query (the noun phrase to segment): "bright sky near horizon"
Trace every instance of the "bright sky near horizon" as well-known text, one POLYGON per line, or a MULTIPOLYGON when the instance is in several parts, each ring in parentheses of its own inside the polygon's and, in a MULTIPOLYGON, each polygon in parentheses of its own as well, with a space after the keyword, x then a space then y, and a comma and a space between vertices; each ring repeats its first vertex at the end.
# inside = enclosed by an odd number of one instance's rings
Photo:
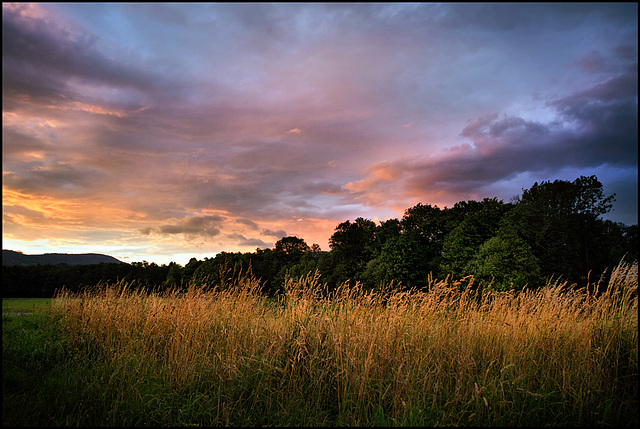
POLYGON ((402 217, 404 210, 420 203, 451 207, 455 202, 496 197, 506 202, 537 182, 597 175, 607 195, 616 194, 614 209, 606 218, 637 225, 638 165, 638 3, 512 3, 499 4, 425 3, 194 3, 3 3, 3 248, 28 253, 105 253, 126 262, 187 263, 190 258, 213 257, 218 251, 245 252, 270 247, 283 236, 294 235, 329 251, 328 239, 339 223, 361 217, 377 221, 402 217))

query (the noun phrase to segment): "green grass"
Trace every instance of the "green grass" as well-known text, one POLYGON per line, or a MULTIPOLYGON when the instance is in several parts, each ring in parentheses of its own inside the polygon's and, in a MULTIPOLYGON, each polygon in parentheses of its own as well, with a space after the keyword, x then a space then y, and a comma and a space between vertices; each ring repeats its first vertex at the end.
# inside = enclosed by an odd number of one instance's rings
MULTIPOLYGON (((2 321, 3 328, 2 339, 3 356, 2 367, 3 397, 3 426, 60 425, 64 423, 60 415, 56 416, 57 412, 56 407, 60 402, 60 393, 70 385, 64 382, 65 374, 72 374, 79 369, 74 364, 65 346, 65 335, 63 330, 51 320, 49 315, 43 311, 34 314, 3 316, 2 321)), ((18 311, 24 307, 16 307, 18 311)))
POLYGON ((58 295, 49 311, 25 316, 3 316, 3 425, 126 426, 632 426, 638 424, 638 343, 637 264, 623 264, 613 274, 607 292, 597 296, 555 283, 533 292, 475 294, 465 284, 448 281, 433 282, 429 292, 364 291, 358 288, 342 288, 327 294, 316 276, 286 281, 286 295, 277 303, 263 299, 252 279, 239 279, 233 284, 208 291, 193 288, 186 293, 144 294, 122 284, 105 286, 78 295, 58 295))
POLYGON ((45 312, 49 311, 51 307, 52 298, 2 298, 2 313, 22 313, 45 312))

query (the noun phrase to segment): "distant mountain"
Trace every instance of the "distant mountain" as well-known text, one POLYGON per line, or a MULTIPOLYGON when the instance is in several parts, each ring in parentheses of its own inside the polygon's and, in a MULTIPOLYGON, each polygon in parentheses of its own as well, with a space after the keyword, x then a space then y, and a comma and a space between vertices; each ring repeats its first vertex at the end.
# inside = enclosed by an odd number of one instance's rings
POLYGON ((20 265, 24 266, 35 265, 55 265, 59 264, 78 265, 85 265, 105 263, 124 263, 111 256, 100 254, 75 254, 53 253, 34 255, 29 255, 10 250, 2 250, 2 265, 20 265))

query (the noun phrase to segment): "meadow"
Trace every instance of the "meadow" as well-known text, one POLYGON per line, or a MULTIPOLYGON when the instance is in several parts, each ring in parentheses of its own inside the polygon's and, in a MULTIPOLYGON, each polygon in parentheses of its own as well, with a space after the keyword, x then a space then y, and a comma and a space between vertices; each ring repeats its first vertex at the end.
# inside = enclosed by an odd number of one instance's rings
POLYGON ((27 299, 21 298, 2 298, 2 314, 12 315, 29 314, 37 312, 46 312, 50 310, 52 298, 31 298, 27 299))
POLYGON ((498 292, 475 287, 474 278, 431 280, 427 291, 402 291, 391 286, 376 290, 342 287, 327 291, 317 274, 285 280, 283 295, 271 299, 261 294, 258 280, 242 275, 225 284, 153 293, 135 289, 124 283, 102 285, 77 293, 61 292, 40 311, 25 315, 6 314, 3 299, 3 425, 135 426, 638 426, 638 264, 622 262, 613 272, 608 283, 578 290, 559 280, 533 290, 498 292))

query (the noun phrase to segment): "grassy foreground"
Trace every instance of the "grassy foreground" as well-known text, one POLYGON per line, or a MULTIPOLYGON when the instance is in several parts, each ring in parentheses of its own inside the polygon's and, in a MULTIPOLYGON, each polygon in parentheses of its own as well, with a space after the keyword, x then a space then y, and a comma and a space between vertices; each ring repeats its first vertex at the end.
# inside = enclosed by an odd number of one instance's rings
POLYGON ((605 294, 591 294, 557 282, 532 292, 479 294, 470 288, 471 278, 462 282, 433 281, 429 292, 363 291, 357 288, 323 291, 319 278, 312 276, 285 282, 285 296, 275 302, 259 295, 256 281, 245 277, 213 290, 191 289, 185 293, 144 294, 119 283, 76 295, 62 294, 52 301, 50 312, 23 316, 3 316, 3 425, 140 426, 421 426, 550 426, 565 425, 636 426, 638 422, 638 265, 623 263, 613 272, 605 294))

